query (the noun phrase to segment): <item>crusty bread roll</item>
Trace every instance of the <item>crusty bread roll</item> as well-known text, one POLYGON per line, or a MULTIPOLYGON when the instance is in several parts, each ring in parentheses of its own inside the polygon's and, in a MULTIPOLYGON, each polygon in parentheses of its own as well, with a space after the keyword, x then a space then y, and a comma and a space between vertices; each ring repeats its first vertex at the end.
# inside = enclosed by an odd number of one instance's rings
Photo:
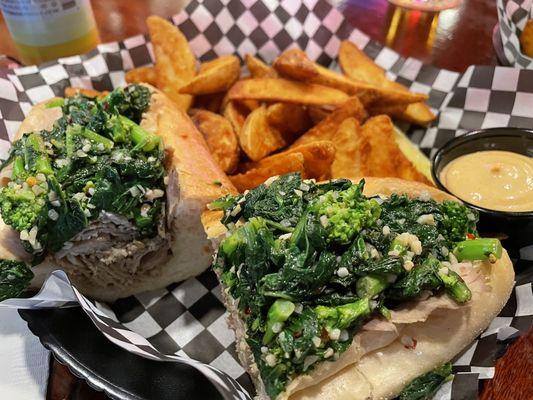
MULTIPOLYGON (((484 263, 480 270, 481 276, 472 277, 463 276, 472 292, 472 300, 465 305, 459 306, 445 295, 431 297, 426 300, 406 305, 394 313, 390 323, 375 319, 366 324, 355 336, 349 349, 342 353, 336 362, 322 362, 309 374, 296 377, 279 396, 277 400, 320 400, 393 399, 410 381, 450 360, 469 344, 497 316, 510 296, 514 283, 514 269, 505 249, 502 256, 495 264, 484 263), (405 346, 413 339, 417 341, 415 349, 405 346)), ((365 196, 379 195, 389 196, 393 193, 406 194, 412 197, 429 196, 437 201, 459 200, 435 188, 419 183, 393 178, 365 178, 365 196)), ((251 376, 257 390, 257 400, 268 400, 259 372, 245 338, 245 327, 239 316, 234 300, 223 290, 224 300, 229 312, 229 323, 236 333, 237 351, 241 361, 251 376)), ((208 235, 217 247, 225 228, 220 222, 221 211, 206 211, 202 216, 202 221, 208 235)))
MULTIPOLYGON (((213 253, 200 222, 200 216, 207 203, 226 194, 235 192, 234 187, 212 158, 204 139, 187 115, 176 108, 164 94, 147 84, 152 93, 149 110, 143 115, 141 125, 144 129, 161 137, 165 147, 165 166, 168 178, 166 186, 167 201, 166 208, 166 236, 138 241, 120 237, 118 232, 107 233, 108 229, 124 222, 110 214, 92 223, 82 232, 78 234, 73 248, 49 255, 43 263, 33 268, 35 276, 31 287, 40 287, 50 271, 60 268, 67 272, 72 282, 82 293, 99 300, 110 301, 167 285, 199 274, 209 267, 213 253), (92 243, 101 239, 96 252, 92 243)), ((45 103, 34 107, 20 127, 16 139, 28 132, 51 128, 61 114, 61 108, 46 108, 45 103)), ((29 256, 21 246, 17 232, 0 221, 0 257, 5 258, 29 260, 29 256)))

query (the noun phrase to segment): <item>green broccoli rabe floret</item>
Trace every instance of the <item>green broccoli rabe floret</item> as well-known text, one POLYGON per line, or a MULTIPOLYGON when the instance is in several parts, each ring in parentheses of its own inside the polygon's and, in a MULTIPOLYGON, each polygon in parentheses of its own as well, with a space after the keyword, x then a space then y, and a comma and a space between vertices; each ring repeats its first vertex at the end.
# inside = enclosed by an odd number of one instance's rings
POLYGON ((342 191, 329 191, 322 195, 311 206, 311 212, 319 219, 327 234, 327 241, 342 244, 349 244, 357 234, 364 228, 373 225, 380 215, 381 207, 374 199, 366 199, 362 194, 364 182, 362 182, 358 185, 353 185, 347 189, 342 191))
POLYGON ((16 297, 26 289, 34 275, 32 271, 28 268, 24 262, 13 260, 0 259, 0 301, 7 300, 5 299, 16 297))
POLYGON ((277 299, 271 306, 267 314, 267 321, 266 325, 265 334, 263 337, 263 344, 266 345, 271 342, 275 335, 280 332, 283 327, 283 323, 291 316, 295 309, 295 304, 292 302, 287 300, 277 299))
POLYGON ((446 293, 453 299, 460 304, 468 302, 471 298, 472 294, 470 290, 462 278, 457 273, 453 271, 448 268, 442 268, 438 270, 438 275, 444 285, 446 293))
POLYGON ((155 150, 159 146, 161 142, 160 137, 145 130, 131 120, 123 116, 119 116, 118 118, 123 128, 128 134, 135 146, 133 149, 133 151, 141 150, 145 152, 149 152, 155 150))
POLYGON ((38 224, 38 220, 46 214, 47 210, 45 204, 45 197, 44 193, 37 197, 30 189, 16 188, 11 186, 0 189, 0 211, 4 222, 18 231, 28 230, 38 224))
POLYGON ((368 298, 364 298, 351 303, 333 307, 323 306, 318 306, 314 309, 320 323, 328 330, 339 329, 339 330, 346 329, 369 316, 371 312, 370 302, 368 298))
POLYGON ((458 261, 469 260, 488 260, 493 262, 501 258, 503 249, 499 240, 491 238, 480 238, 472 240, 466 240, 458 243, 452 253, 457 257, 458 261))
POLYGON ((359 279, 356 284, 356 292, 359 297, 364 298, 373 298, 385 290, 388 285, 389 287, 389 282, 386 276, 382 275, 374 274, 369 274, 359 279))
POLYGON ((395 300, 407 300, 418 296, 425 290, 435 290, 441 287, 442 282, 438 275, 438 271, 441 265, 439 260, 432 256, 428 256, 421 264, 416 265, 402 278, 393 284, 387 292, 388 297, 395 300))
POLYGON ((136 123, 140 122, 142 118, 142 114, 148 110, 151 96, 150 90, 144 86, 134 84, 123 88, 119 88, 109 93, 103 101, 104 106, 108 112, 120 114, 130 119, 136 123))
POLYGON ((440 386, 451 378, 452 370, 451 362, 446 364, 416 378, 407 385, 402 391, 399 396, 399 400, 431 400, 440 386))
POLYGON ((236 253, 245 249, 247 245, 251 242, 259 229, 265 229, 266 227, 265 221, 261 218, 251 218, 248 222, 236 230, 228 237, 223 240, 220 246, 220 253, 227 259, 232 259, 232 262, 241 262, 240 259, 236 253))
POLYGON ((439 204, 438 206, 442 214, 442 219, 439 224, 445 229, 451 242, 458 242, 464 240, 468 234, 471 234, 477 236, 476 224, 478 219, 478 214, 476 210, 471 209, 460 203, 452 201, 445 201, 439 204))

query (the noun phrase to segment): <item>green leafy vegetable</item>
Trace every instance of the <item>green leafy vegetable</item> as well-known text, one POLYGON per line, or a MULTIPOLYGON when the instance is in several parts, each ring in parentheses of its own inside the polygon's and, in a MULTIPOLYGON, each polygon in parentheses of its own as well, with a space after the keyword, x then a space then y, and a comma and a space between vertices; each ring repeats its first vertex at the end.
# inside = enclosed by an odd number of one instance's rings
POLYGON ((27 287, 34 276, 33 272, 28 268, 24 262, 12 260, 6 260, 2 259, 0 262, 0 301, 20 295, 27 287))
POLYGON ((238 301, 239 314, 246 327, 247 341, 258 365, 267 393, 275 399, 291 380, 312 370, 317 363, 334 360, 349 347, 360 325, 376 315, 391 319, 391 311, 406 301, 416 299, 424 292, 431 294, 446 293, 459 303, 469 301, 471 294, 461 277, 448 268, 450 250, 467 237, 475 234, 475 212, 458 203, 443 203, 394 195, 387 199, 369 198, 363 195, 364 181, 355 184, 345 179, 318 184, 304 180, 296 173, 273 179, 243 195, 224 197, 210 204, 209 208, 224 210, 223 222, 228 229, 228 235, 221 243, 214 263, 229 294, 238 301))
POLYGON ((363 183, 358 185, 354 185, 343 191, 329 191, 319 197, 311 206, 311 211, 320 220, 326 231, 328 241, 343 244, 348 244, 360 230, 367 226, 371 226, 380 216, 381 209, 378 203, 372 199, 368 200, 363 197, 362 192, 363 183))
POLYGON ((467 240, 459 242, 454 249, 453 252, 459 261, 468 260, 489 260, 494 261, 497 259, 501 258, 502 252, 502 247, 500 241, 497 239, 483 238, 479 238, 474 240, 467 240))
POLYGON ((441 385, 452 377, 452 367, 450 362, 440 367, 416 378, 405 387, 399 396, 399 400, 431 400, 441 385))
POLYGON ((1 169, 12 168, 11 181, 0 190, 0 211, 3 221, 18 231, 25 249, 41 259, 48 251, 57 251, 62 248, 64 243, 86 228, 90 222, 97 219, 102 211, 114 213, 126 218, 137 228, 139 240, 157 235, 158 227, 165 203, 163 153, 160 138, 142 129, 139 125, 143 113, 148 109, 151 95, 149 89, 137 84, 111 92, 105 99, 90 98, 80 95, 59 101, 49 102, 48 107, 62 107, 62 116, 55 123, 52 130, 27 133, 12 146, 9 157, 2 165, 1 169))

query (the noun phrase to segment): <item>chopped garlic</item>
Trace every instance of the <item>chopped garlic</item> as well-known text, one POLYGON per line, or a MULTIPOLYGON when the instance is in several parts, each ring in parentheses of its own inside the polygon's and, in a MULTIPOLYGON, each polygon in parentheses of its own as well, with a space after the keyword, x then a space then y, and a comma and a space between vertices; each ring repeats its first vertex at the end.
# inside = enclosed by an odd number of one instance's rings
POLYGON ((328 358, 332 356, 333 356, 334 352, 335 351, 331 348, 328 348, 325 352, 324 354, 324 358, 328 358))
POLYGON ((48 216, 51 220, 56 221, 58 219, 59 215, 54 209, 50 209, 48 212, 48 216))
POLYGON ((350 275, 350 273, 346 267, 340 267, 336 272, 337 275, 341 278, 346 277, 350 275))
POLYGON ((436 222, 433 214, 423 214, 417 219, 417 223, 427 225, 431 225, 435 226, 436 224, 436 222))
POLYGON ((276 365, 277 361, 277 359, 275 355, 273 354, 267 354, 265 357, 265 361, 269 367, 273 367, 276 365))

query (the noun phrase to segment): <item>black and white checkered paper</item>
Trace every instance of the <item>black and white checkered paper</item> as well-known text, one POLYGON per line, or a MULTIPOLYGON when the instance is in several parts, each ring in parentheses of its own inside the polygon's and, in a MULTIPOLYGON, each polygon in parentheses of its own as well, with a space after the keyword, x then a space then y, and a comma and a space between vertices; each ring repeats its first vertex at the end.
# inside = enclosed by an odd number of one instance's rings
MULTIPOLYGON (((326 66, 337 68, 335 61, 341 39, 350 39, 386 70, 389 77, 407 86, 412 90, 429 94, 429 104, 440 117, 429 129, 399 125, 426 154, 430 155, 450 138, 476 128, 496 126, 533 127, 533 77, 533 71, 499 67, 471 67, 464 74, 438 69, 411 58, 403 58, 393 51, 369 39, 365 34, 350 26, 339 10, 324 0, 280 1, 193 0, 173 21, 188 39, 192 49, 202 62, 224 54, 236 54, 242 57, 247 53, 257 54, 266 61, 271 61, 285 49, 294 46, 304 49, 311 58, 326 66)), ((54 307, 79 303, 95 324, 111 341, 131 352, 153 359, 187 363, 198 369, 212 381, 225 398, 246 399, 253 389, 249 378, 238 361, 234 346, 234 336, 226 324, 226 313, 220 298, 220 288, 214 274, 208 271, 198 277, 157 290, 107 304, 89 301, 70 285, 64 272, 56 271, 36 298, 8 300, 0 305, 22 308, 54 307)), ((102 90, 124 85, 124 70, 153 63, 152 47, 146 36, 139 35, 120 42, 101 45, 91 53, 61 59, 41 65, 0 71, 0 156, 5 157, 10 147, 10 142, 32 105, 55 95, 62 96, 65 86, 80 86, 102 90)), ((526 232, 507 245, 511 252, 517 273, 517 284, 513 295, 500 315, 480 337, 455 360, 455 379, 443 387, 436 399, 476 398, 479 380, 493 377, 495 359, 501 356, 510 342, 530 329, 533 321, 533 299, 531 283, 533 279, 533 232, 526 232)))
POLYGON ((503 47, 503 52, 502 56, 508 64, 520 68, 524 68, 533 69, 533 58, 529 57, 522 53, 519 40, 519 36, 522 32, 528 20, 533 18, 533 0, 498 0, 497 5, 501 43, 503 47))

